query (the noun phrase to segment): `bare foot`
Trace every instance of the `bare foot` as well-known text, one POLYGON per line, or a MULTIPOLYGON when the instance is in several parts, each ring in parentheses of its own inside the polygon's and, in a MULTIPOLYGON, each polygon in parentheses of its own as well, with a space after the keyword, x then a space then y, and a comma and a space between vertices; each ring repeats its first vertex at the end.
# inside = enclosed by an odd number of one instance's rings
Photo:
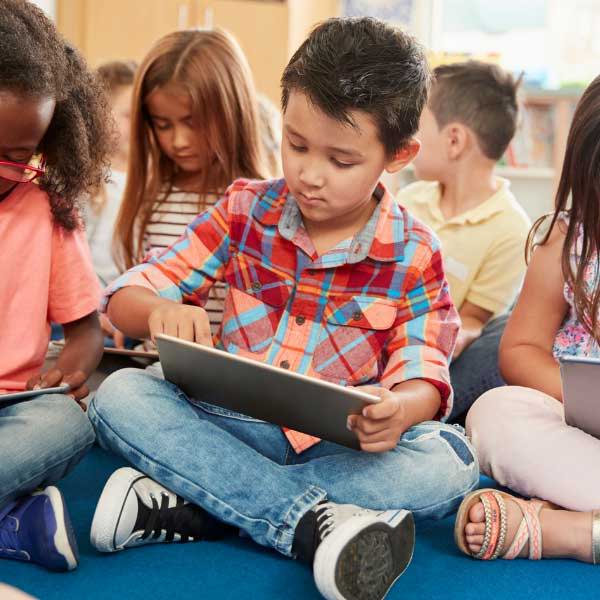
MULTIPOLYGON (((542 530, 542 555, 547 558, 572 558, 586 562, 592 562, 591 549, 591 513, 577 512, 555 509, 552 505, 548 504, 540 510, 540 523, 542 530)), ((468 548, 474 555, 480 551, 483 543, 485 530, 485 514, 482 502, 477 502, 469 511, 469 520, 465 527, 465 536, 468 548)), ((516 502, 503 496, 506 507, 507 525, 506 540, 503 553, 510 547, 516 534, 522 518, 522 513, 516 502)), ((527 558, 529 551, 529 543, 526 543, 518 556, 527 558)))

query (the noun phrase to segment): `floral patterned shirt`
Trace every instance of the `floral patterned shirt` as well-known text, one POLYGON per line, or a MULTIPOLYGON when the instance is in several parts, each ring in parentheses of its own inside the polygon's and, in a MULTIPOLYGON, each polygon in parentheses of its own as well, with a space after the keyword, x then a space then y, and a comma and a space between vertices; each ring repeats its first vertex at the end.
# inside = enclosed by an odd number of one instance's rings
MULTIPOLYGON (((569 306, 569 310, 555 338, 553 349, 553 354, 556 359, 562 356, 580 356, 600 358, 600 347, 593 337, 587 331, 582 323, 578 320, 574 306, 574 292, 569 284, 565 282, 564 291, 564 296, 569 306)), ((585 275, 585 284, 591 290, 598 286, 600 282, 600 264, 597 254, 586 268, 585 275)), ((571 253, 571 263, 573 269, 581 261, 582 230, 580 232, 571 253)))

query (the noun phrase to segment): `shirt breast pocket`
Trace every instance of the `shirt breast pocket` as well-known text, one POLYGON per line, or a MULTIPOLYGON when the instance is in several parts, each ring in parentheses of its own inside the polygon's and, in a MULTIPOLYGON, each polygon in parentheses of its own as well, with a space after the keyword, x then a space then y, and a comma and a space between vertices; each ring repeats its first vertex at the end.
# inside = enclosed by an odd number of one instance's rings
POLYGON ((345 385, 357 385, 378 381, 383 371, 382 352, 396 318, 397 312, 396 304, 390 300, 370 296, 357 295, 329 298, 323 316, 323 323, 318 343, 315 349, 313 360, 313 369, 318 377, 345 385))
POLYGON ((231 262, 226 273, 228 291, 225 303, 221 337, 224 347, 229 351, 240 351, 263 356, 270 346, 290 296, 292 284, 252 258, 239 254, 231 262))

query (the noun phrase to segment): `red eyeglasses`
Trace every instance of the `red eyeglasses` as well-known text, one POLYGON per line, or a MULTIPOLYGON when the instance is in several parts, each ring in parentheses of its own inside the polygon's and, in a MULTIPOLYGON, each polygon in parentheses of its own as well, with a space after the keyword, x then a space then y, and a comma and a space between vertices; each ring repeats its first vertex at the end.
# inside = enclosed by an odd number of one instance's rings
POLYGON ((46 170, 45 161, 43 157, 36 157, 32 160, 28 164, 8 161, 0 161, 0 178, 13 182, 19 183, 30 182, 45 174, 46 170))

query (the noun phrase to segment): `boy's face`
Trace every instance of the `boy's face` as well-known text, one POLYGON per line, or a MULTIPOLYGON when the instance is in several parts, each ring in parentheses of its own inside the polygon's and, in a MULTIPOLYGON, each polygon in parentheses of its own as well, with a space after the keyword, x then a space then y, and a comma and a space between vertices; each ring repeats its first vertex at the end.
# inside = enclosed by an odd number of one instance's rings
POLYGON ((435 117, 429 108, 425 107, 421 115, 419 125, 419 130, 416 137, 421 141, 421 150, 413 161, 416 178, 421 180, 438 181, 442 179, 449 160, 446 155, 446 142, 444 134, 439 128, 435 117))
POLYGON ((284 175, 290 190, 297 201, 306 225, 311 222, 323 226, 333 225, 348 226, 354 218, 359 221, 370 203, 374 189, 382 173, 393 161, 388 160, 376 126, 369 115, 361 111, 351 112, 356 128, 343 124, 328 116, 310 102, 305 94, 297 91, 291 91, 283 120, 282 160, 284 175))

